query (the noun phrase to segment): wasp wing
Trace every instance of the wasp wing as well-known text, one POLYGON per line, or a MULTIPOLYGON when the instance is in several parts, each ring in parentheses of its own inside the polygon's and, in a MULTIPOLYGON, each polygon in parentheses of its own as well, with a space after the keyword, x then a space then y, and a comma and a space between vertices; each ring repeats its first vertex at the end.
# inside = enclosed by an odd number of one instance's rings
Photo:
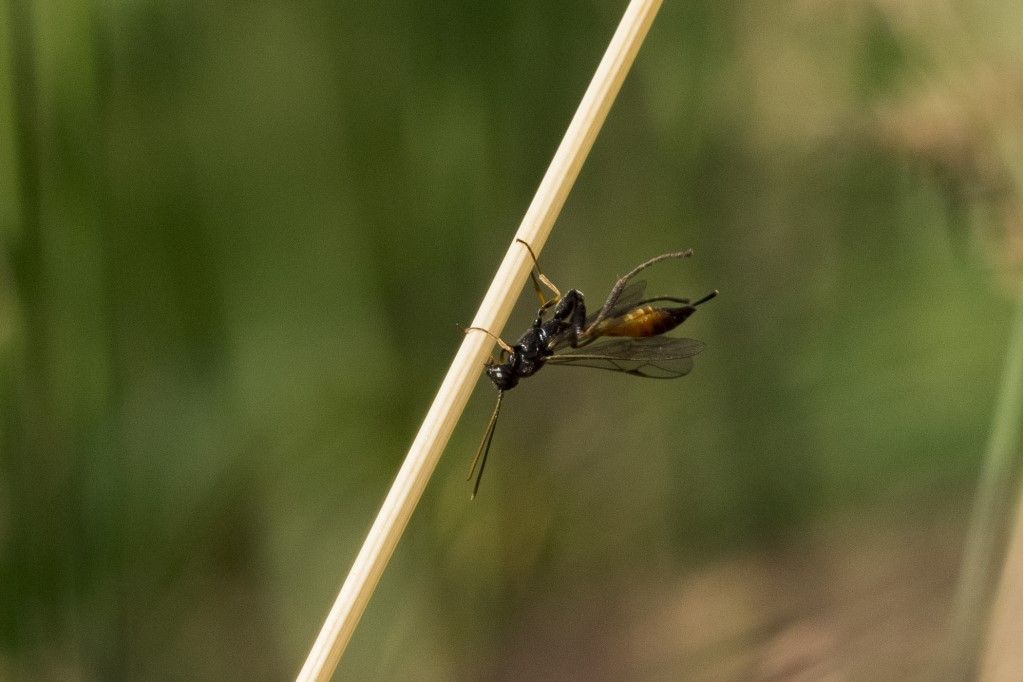
MULTIPOLYGON (((666 253, 647 260, 636 267, 623 277, 618 280, 599 311, 588 323, 586 328, 589 332, 594 326, 604 319, 610 317, 612 312, 617 309, 620 313, 630 307, 624 305, 625 300, 624 295, 632 289, 635 289, 634 285, 639 285, 641 296, 635 296, 638 301, 642 295, 644 284, 642 280, 632 280, 638 273, 660 261, 672 258, 684 258, 692 255, 692 250, 666 253)), ((640 304, 634 302, 635 306, 640 304)))
POLYGON ((575 349, 567 349, 548 358, 544 364, 553 365, 589 367, 621 372, 639 377, 668 379, 682 377, 693 369, 693 357, 703 351, 704 343, 695 339, 662 337, 646 337, 642 338, 616 338, 595 343, 587 347, 585 352, 575 349))
MULTIPOLYGON (((603 308, 587 316, 582 329, 589 330, 600 320, 617 317, 627 312, 642 302, 646 287, 646 280, 636 280, 621 290, 613 301, 606 302, 603 308)), ((566 348, 571 334, 571 330, 567 330, 549 340, 549 348, 556 351, 561 348, 566 348)), ((591 334, 585 334, 577 340, 578 344, 588 345, 599 336, 591 334)))
MULTIPOLYGON (((586 332, 592 332, 598 324, 604 320, 614 319, 627 313, 631 310, 645 305, 657 303, 690 304, 690 299, 667 296, 644 298, 647 282, 643 280, 635 280, 623 288, 617 294, 613 291, 601 308, 587 317, 583 327, 586 332)), ((601 335, 589 333, 583 337, 590 337, 587 343, 591 342, 601 335)))
POLYGON ((584 328, 588 328, 601 319, 616 317, 636 306, 642 300, 647 284, 645 280, 636 280, 628 285, 612 300, 606 301, 601 308, 587 317, 584 328))

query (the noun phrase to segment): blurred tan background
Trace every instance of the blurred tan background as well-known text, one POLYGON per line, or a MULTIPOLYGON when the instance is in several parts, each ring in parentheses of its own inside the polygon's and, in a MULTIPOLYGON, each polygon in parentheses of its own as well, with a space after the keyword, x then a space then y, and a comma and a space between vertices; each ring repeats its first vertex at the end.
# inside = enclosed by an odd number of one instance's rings
MULTIPOLYGON (((723 291, 679 330, 708 344, 689 378, 665 383, 584 370, 548 369, 507 396, 480 496, 471 504, 464 475, 492 405, 493 390, 482 381, 341 664, 338 679, 425 680, 478 679, 922 679, 971 674, 1000 566, 1020 477, 1021 7, 1013 2, 666 2, 540 260, 550 278, 600 301, 618 274, 660 252, 694 247, 695 258, 650 270, 651 289, 683 296, 723 291)), ((625 2, 417 3, 116 3, 4 0, 0 26, 0 675, 6 679, 287 679, 297 672, 430 400, 625 7, 625 2)), ((514 337, 531 319, 529 291, 504 335, 514 337)))

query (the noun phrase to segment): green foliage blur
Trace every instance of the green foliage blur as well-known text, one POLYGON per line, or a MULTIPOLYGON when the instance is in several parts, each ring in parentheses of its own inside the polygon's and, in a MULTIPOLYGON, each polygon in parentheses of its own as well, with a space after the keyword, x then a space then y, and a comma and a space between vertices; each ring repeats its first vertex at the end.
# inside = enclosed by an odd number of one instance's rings
MULTIPOLYGON (((0 20, 0 673, 4 679, 287 679, 297 672, 455 351, 625 7, 625 2, 172 4, 5 0, 0 20)), ((692 246, 696 257, 650 270, 650 289, 682 297, 722 292, 679 330, 708 344, 690 377, 660 382, 585 370, 547 369, 507 396, 480 496, 471 503, 465 473, 493 403, 493 389, 482 380, 340 666, 341 679, 561 679, 591 669, 619 679, 672 679, 706 660, 637 655, 637 612, 724 558, 804 548, 809 534, 851 526, 873 536, 899 527, 921 537, 944 529, 943 578, 932 591, 945 604, 991 421, 1020 306, 1021 16, 1016 2, 666 2, 540 258, 547 276, 600 302, 616 277, 651 255, 692 246)), ((504 336, 515 338, 537 304, 528 289, 504 336)), ((672 622, 649 624, 675 647, 672 622)), ((711 608, 702 624, 731 617, 711 608)))

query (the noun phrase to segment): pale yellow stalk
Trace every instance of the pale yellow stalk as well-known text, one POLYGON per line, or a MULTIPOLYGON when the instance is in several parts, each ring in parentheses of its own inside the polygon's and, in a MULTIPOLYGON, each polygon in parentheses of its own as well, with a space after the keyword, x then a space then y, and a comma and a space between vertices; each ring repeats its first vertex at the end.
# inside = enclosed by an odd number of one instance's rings
MULTIPOLYGON (((495 341, 485 334, 476 332, 465 337, 349 573, 297 678, 303 681, 329 679, 337 665, 459 419, 495 341)), ((661 0, 632 0, 620 22, 514 238, 525 240, 538 254, 545 242, 586 157, 660 6, 661 0)), ((499 333, 503 328, 533 264, 527 249, 513 239, 471 325, 499 333)))

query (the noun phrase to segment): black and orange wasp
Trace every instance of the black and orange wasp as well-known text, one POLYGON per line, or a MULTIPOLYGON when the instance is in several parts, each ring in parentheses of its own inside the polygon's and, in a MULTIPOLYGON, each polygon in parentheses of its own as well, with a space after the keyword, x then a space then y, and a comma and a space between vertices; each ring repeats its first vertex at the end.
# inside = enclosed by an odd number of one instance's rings
POLYGON ((545 366, 567 366, 588 367, 621 372, 637 377, 668 379, 682 377, 692 370, 694 357, 704 349, 703 341, 662 336, 680 325, 696 311, 697 307, 718 295, 717 289, 697 300, 667 296, 645 297, 646 281, 633 279, 643 270, 663 260, 691 257, 692 250, 661 254, 643 262, 617 281, 600 309, 592 315, 587 315, 583 294, 574 288, 563 294, 539 269, 536 256, 527 242, 517 239, 529 252, 534 264, 530 277, 541 305, 532 324, 514 345, 480 327, 470 327, 465 331, 477 330, 492 336, 501 348, 500 357, 487 360, 485 373, 498 390, 497 400, 480 445, 473 459, 467 481, 477 472, 472 498, 478 491, 498 418, 504 393, 545 366), (553 298, 544 297, 542 284, 552 292, 553 298))

